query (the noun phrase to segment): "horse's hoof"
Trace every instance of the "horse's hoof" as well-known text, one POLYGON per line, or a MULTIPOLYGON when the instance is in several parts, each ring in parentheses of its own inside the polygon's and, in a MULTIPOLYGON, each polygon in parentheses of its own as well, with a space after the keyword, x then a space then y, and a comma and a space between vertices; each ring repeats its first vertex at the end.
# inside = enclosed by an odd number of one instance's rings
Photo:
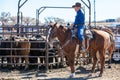
POLYGON ((78 62, 76 62, 75 65, 78 65, 78 62))
POLYGON ((99 74, 99 77, 102 77, 102 74, 99 74))
POLYGON ((75 73, 71 73, 69 77, 70 78, 74 78, 75 77, 75 73))

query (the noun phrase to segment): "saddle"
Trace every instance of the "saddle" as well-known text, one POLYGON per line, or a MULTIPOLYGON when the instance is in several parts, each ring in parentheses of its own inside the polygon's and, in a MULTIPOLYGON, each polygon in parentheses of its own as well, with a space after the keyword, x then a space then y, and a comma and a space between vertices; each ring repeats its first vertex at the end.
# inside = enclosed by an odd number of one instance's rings
MULTIPOLYGON (((83 35, 85 39, 92 39, 93 37, 93 32, 87 27, 85 27, 83 35)), ((73 28, 75 29, 71 29, 72 35, 72 37, 74 37, 78 38, 77 32, 78 34, 77 29, 78 28, 73 28)))
POLYGON ((91 39, 93 38, 93 32, 86 26, 84 30, 84 38, 91 39))
MULTIPOLYGON (((85 39, 84 40, 84 46, 86 49, 87 51, 89 47, 89 40, 93 38, 93 33, 89 28, 85 27, 83 35, 85 39)), ((78 33, 76 28, 75 30, 74 28, 75 32, 73 33, 71 30, 72 34, 73 35, 75 35, 75 37, 77 40, 77 44, 82 44, 78 46, 81 46, 79 47, 80 49, 82 45, 83 46, 81 41, 79 39, 77 33, 78 33)), ((72 36, 72 37, 73 37, 73 36, 72 36)))

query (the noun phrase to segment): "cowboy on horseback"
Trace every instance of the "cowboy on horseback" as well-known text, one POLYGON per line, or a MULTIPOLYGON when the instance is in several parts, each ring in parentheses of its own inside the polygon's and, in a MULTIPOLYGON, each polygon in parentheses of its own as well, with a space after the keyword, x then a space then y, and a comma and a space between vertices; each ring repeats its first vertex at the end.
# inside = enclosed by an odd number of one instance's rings
POLYGON ((82 44, 82 48, 81 46, 83 52, 85 52, 84 42, 84 38, 83 34, 85 26, 84 27, 85 22, 85 18, 83 12, 81 10, 81 3, 77 2, 76 4, 72 6, 72 9, 73 7, 76 12, 77 13, 75 19, 73 26, 72 35, 72 37, 75 37, 75 29, 77 29, 77 33, 78 37, 80 40, 82 44))

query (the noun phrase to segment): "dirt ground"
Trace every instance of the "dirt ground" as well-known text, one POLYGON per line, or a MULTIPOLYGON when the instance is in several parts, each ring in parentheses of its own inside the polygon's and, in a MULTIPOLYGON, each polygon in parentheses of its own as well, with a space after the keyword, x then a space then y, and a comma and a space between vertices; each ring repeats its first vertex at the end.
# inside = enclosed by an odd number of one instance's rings
POLYGON ((74 78, 70 79, 69 77, 70 71, 69 67, 64 68, 56 69, 51 70, 51 69, 47 72, 42 71, 44 70, 37 71, 39 70, 30 70, 26 71, 22 70, 21 71, 15 70, 9 71, 11 70, 1 69, 0 72, 0 80, 120 80, 120 63, 112 63, 112 68, 110 69, 107 68, 107 63, 105 66, 104 72, 102 77, 98 77, 99 72, 96 68, 96 72, 94 73, 90 76, 91 64, 83 66, 78 65, 77 67, 76 65, 76 74, 74 78))

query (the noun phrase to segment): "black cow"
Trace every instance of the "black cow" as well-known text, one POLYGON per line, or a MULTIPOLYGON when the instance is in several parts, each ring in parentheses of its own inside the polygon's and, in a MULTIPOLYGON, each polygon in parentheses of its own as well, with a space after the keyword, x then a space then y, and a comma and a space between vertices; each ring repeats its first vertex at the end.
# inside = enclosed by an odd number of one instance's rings
MULTIPOLYGON (((37 59, 38 56, 40 60, 39 63, 41 63, 41 65, 45 64, 46 62, 46 47, 47 43, 46 42, 40 35, 39 39, 38 36, 33 39, 30 39, 31 44, 30 57, 32 58, 28 59, 30 60, 30 63, 38 63, 38 57, 37 59), (34 56, 36 56, 36 57, 32 57, 34 56)), ((57 50, 48 50, 49 55, 48 53, 49 58, 48 59, 48 63, 52 63, 54 58, 51 56, 55 55, 56 51, 57 50)), ((49 48, 50 48, 49 44, 48 47, 49 48)), ((33 66, 32 65, 32 67, 33 67, 33 66)), ((37 67, 37 66, 36 65, 36 67, 37 67)))
MULTIPOLYGON (((11 49, 13 48, 17 47, 16 46, 14 42, 9 38, 4 38, 4 36, 0 43, 0 49, 1 47, 0 52, 0 56, 2 56, 1 59, 1 64, 2 62, 1 67, 3 67, 3 61, 5 58, 8 64, 10 63, 13 63, 13 57, 11 57, 14 53, 15 55, 15 50, 11 49), (8 58, 8 56, 9 56, 9 57, 8 58)), ((9 67, 10 69, 10 64, 9 67)))

